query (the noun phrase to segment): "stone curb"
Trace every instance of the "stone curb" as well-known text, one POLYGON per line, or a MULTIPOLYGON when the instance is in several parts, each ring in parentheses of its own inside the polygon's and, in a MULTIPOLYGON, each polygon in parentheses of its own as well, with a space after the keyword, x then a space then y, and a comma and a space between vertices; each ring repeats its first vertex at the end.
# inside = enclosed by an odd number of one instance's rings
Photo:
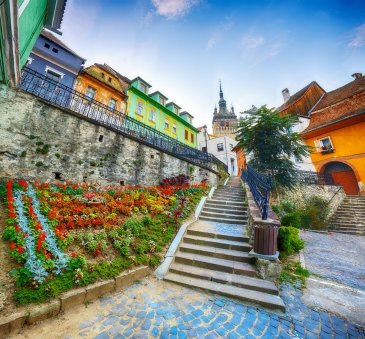
POLYGON ((57 298, 47 303, 33 307, 30 311, 25 311, 13 314, 7 317, 0 319, 0 338, 5 338, 12 333, 19 332, 25 324, 30 325, 43 320, 56 316, 62 311, 66 311, 76 306, 96 299, 108 293, 119 291, 127 287, 137 280, 141 279, 149 275, 150 271, 148 266, 143 266, 123 273, 112 279, 95 283, 82 288, 71 290, 63 294, 57 298))
MULTIPOLYGON (((194 215, 194 220, 182 224, 177 234, 171 244, 165 256, 164 260, 154 272, 156 278, 162 280, 167 273, 172 262, 174 258, 175 253, 188 227, 192 224, 197 221, 206 201, 207 197, 203 196, 200 201, 195 210, 194 215)), ((208 196, 214 192, 215 188, 216 187, 212 187, 208 196)))

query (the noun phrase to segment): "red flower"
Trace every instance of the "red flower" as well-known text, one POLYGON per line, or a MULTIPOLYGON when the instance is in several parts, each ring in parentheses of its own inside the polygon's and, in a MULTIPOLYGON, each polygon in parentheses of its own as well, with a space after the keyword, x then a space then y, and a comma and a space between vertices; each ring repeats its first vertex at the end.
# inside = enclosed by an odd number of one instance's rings
POLYGON ((20 232, 21 231, 18 225, 16 225, 15 228, 16 232, 20 232))
POLYGON ((13 250, 17 247, 16 246, 15 242, 10 242, 9 244, 9 248, 12 250, 13 250))
POLYGON ((19 244, 17 249, 19 254, 23 254, 24 252, 24 248, 20 245, 19 244))
POLYGON ((76 252, 72 252, 71 255, 72 258, 74 258, 78 257, 78 254, 76 252))

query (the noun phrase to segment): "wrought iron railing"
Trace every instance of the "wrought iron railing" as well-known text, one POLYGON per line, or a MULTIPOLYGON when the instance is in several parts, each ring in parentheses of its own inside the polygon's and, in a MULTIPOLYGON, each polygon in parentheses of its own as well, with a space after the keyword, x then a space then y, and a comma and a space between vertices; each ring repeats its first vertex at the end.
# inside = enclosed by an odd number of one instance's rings
POLYGON ((119 133, 154 148, 186 160, 201 167, 213 170, 212 164, 216 164, 228 171, 227 165, 211 154, 199 150, 186 145, 179 141, 168 136, 163 133, 132 118, 123 113, 101 103, 69 87, 59 83, 27 67, 23 69, 21 80, 20 88, 39 97, 48 102, 75 112, 106 126, 111 127, 119 133))
POLYGON ((298 171, 298 174, 299 182, 303 184, 310 185, 336 185, 334 182, 332 175, 329 173, 323 173, 308 171, 298 171))
POLYGON ((261 213, 262 220, 266 220, 268 216, 269 202, 270 193, 272 188, 272 182, 271 177, 263 174, 255 170, 248 165, 246 170, 242 172, 241 178, 247 183, 249 187, 253 197, 261 213))

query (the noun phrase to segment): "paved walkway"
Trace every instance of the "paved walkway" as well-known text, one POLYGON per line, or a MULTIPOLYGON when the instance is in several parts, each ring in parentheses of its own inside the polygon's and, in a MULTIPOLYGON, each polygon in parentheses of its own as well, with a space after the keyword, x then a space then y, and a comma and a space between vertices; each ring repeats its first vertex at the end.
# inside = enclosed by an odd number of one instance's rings
POLYGON ((306 245, 304 249, 305 264, 310 270, 312 274, 316 274, 326 279, 332 280, 350 287, 365 291, 365 236, 359 236, 335 233, 329 234, 316 233, 316 232, 301 231, 301 237, 306 241, 306 245))
POLYGON ((334 313, 341 316, 350 321, 355 322, 365 327, 365 237, 335 233, 331 234, 324 234, 306 231, 302 231, 301 236, 306 242, 306 246, 304 250, 304 259, 306 267, 312 273, 311 277, 307 280, 307 284, 303 299, 307 305, 334 313))
POLYGON ((63 315, 26 329, 15 338, 96 338, 100 339, 113 338, 187 338, 191 337, 204 338, 315 338, 365 338, 365 331, 357 326, 346 322, 339 318, 326 313, 312 310, 304 305, 301 301, 301 290, 288 285, 284 286, 282 290, 282 296, 288 307, 286 314, 275 313, 218 296, 212 295, 182 287, 149 277, 120 293, 105 297, 89 305, 77 307, 63 315))

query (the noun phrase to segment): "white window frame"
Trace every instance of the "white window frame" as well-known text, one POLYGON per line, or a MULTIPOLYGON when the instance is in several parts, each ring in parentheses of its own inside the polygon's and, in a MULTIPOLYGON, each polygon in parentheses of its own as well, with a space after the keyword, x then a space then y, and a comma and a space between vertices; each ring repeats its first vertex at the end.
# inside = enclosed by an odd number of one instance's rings
POLYGON ((149 117, 149 121, 154 122, 156 122, 156 112, 155 110, 151 108, 150 111, 149 117))
POLYGON ((136 114, 142 116, 143 116, 144 104, 142 102, 138 101, 137 100, 136 114))
POLYGON ((219 152, 224 151, 224 147, 223 143, 217 143, 217 151, 219 152))
POLYGON ((326 137, 316 140, 314 140, 314 144, 318 153, 319 152, 325 151, 321 148, 324 146, 323 141, 323 140, 327 140, 328 139, 330 143, 331 147, 331 149, 335 150, 334 149, 334 146, 332 140, 330 136, 326 136, 326 137))
POLYGON ((86 89, 85 96, 90 100, 94 100, 97 90, 91 86, 88 86, 86 89), (93 90, 94 90, 94 95, 92 97, 87 94, 89 89, 89 88, 93 90))
POLYGON ((172 129, 173 133, 176 134, 177 132, 177 125, 175 124, 173 124, 172 129))
POLYGON ((140 85, 140 89, 143 93, 147 94, 147 86, 143 83, 141 81, 140 85))
POLYGON ((47 66, 46 66, 45 70, 46 74, 49 70, 50 71, 56 74, 60 75, 60 77, 62 80, 65 74, 51 67, 47 66))
POLYGON ((110 98, 109 103, 109 105, 108 105, 110 109, 115 110, 117 105, 117 100, 113 98, 110 98), (114 102, 114 107, 112 107, 111 103, 114 102))
POLYGON ((163 97, 159 97, 159 104, 160 104, 164 106, 165 104, 165 99, 163 97))
POLYGON ((169 130, 169 124, 170 126, 169 122, 169 121, 170 120, 166 119, 164 121, 164 128, 165 130, 169 130))

